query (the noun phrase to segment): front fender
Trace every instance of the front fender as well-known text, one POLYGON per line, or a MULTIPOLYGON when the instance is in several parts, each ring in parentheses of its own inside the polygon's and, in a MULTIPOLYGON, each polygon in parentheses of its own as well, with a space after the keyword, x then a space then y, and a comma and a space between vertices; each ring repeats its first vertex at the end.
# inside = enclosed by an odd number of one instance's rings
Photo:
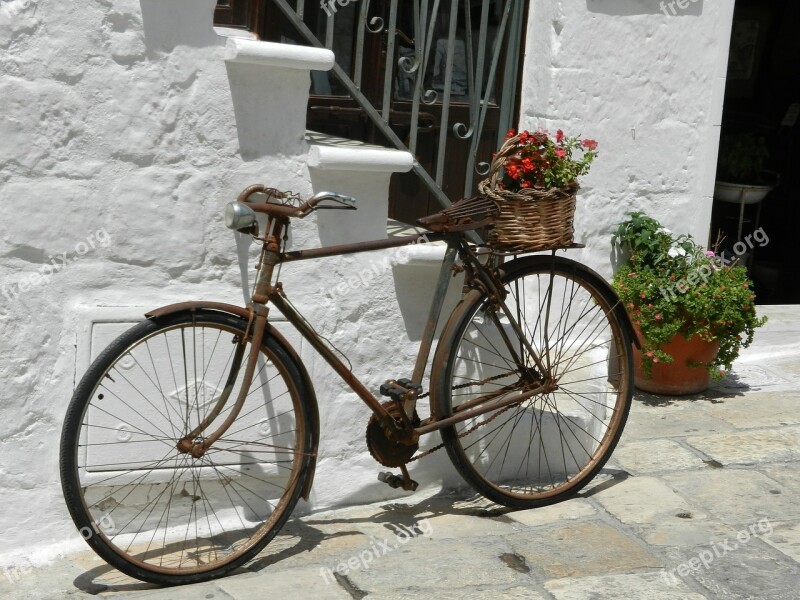
MULTIPOLYGON (((313 482, 319 445, 320 431, 320 423, 318 407, 313 385, 309 375, 299 355, 282 334, 268 322, 265 337, 270 336, 278 342, 295 363, 303 381, 310 421, 310 427, 312 434, 312 455, 309 464, 309 474, 301 494, 304 499, 308 500, 313 482)), ((206 301, 190 301, 166 306, 147 312, 144 317, 153 320, 157 320, 166 316, 182 312, 194 312, 198 310, 211 310, 234 315, 249 321, 250 313, 247 308, 225 303, 206 301)))

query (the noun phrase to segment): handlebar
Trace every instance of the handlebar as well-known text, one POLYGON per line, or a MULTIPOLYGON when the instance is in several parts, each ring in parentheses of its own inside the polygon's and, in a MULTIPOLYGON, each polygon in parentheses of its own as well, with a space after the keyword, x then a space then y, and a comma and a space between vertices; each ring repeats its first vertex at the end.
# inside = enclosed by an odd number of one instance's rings
POLYGON ((250 196, 256 193, 266 193, 270 198, 285 199, 291 196, 287 193, 279 191, 273 188, 269 188, 260 183, 250 186, 241 192, 236 201, 244 204, 253 210, 273 216, 303 218, 317 209, 330 209, 353 210, 357 209, 355 198, 345 195, 332 192, 320 192, 305 202, 297 206, 286 204, 279 204, 271 202, 254 203, 249 201, 250 196), (340 206, 320 206, 323 201, 335 201, 340 206))

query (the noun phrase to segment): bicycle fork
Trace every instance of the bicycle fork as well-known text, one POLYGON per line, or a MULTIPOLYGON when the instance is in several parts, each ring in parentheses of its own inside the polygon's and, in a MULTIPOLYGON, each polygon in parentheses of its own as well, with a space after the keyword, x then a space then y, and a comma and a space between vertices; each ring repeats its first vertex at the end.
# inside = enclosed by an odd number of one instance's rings
POLYGON ((266 304, 273 290, 271 284, 274 268, 280 259, 281 239, 288 225, 288 218, 277 218, 270 221, 269 228, 257 268, 258 274, 250 308, 250 318, 243 338, 238 340, 229 374, 223 392, 214 407, 202 421, 191 431, 178 441, 177 448, 181 453, 189 453, 195 458, 201 458, 208 450, 229 428, 238 417, 251 388, 266 329, 269 310, 266 304), (251 343, 241 387, 237 398, 228 416, 211 435, 200 437, 203 433, 221 413, 228 401, 240 371, 248 341, 251 343))

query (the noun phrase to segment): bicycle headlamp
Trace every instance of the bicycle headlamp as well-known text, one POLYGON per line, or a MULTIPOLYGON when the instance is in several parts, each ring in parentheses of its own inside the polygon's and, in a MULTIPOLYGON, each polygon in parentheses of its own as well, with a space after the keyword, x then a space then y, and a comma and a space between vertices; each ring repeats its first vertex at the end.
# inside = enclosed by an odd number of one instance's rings
POLYGON ((226 227, 230 229, 246 233, 251 233, 254 228, 257 234, 257 228, 256 213, 249 207, 239 202, 231 202, 225 206, 224 214, 226 227))

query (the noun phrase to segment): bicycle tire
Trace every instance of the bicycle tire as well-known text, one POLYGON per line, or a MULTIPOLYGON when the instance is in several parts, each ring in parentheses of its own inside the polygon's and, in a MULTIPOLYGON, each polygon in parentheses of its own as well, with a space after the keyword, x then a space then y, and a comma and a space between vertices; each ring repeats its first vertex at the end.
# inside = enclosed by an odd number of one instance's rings
POLYGON ((531 508, 556 503, 573 496, 591 480, 608 460, 620 437, 630 408, 633 386, 633 370, 631 340, 624 311, 612 289, 595 272, 574 261, 556 256, 529 256, 501 266, 500 279, 507 293, 506 305, 530 344, 530 349, 519 338, 503 309, 495 311, 486 295, 475 289, 466 295, 449 320, 438 345, 434 363, 431 387, 435 392, 434 405, 438 419, 456 414, 460 405, 492 391, 498 401, 520 391, 533 389, 544 379, 531 358, 531 348, 542 357, 543 367, 558 383, 558 389, 442 429, 442 439, 452 463, 467 482, 482 495, 499 504, 517 508, 531 508))
POLYGON ((210 310, 196 310, 141 322, 117 338, 97 357, 77 387, 67 411, 60 446, 60 472, 65 500, 73 521, 91 548, 109 564, 133 578, 165 586, 200 582, 220 577, 253 559, 280 530, 296 505, 308 476, 313 443, 307 402, 313 402, 313 394, 289 352, 273 335, 264 338, 253 384, 239 415, 227 431, 199 460, 178 450, 176 443, 214 407, 224 385, 234 385, 223 411, 204 433, 213 433, 235 403, 245 370, 243 365, 232 383, 227 377, 236 343, 245 332, 247 321, 237 316, 210 310))

